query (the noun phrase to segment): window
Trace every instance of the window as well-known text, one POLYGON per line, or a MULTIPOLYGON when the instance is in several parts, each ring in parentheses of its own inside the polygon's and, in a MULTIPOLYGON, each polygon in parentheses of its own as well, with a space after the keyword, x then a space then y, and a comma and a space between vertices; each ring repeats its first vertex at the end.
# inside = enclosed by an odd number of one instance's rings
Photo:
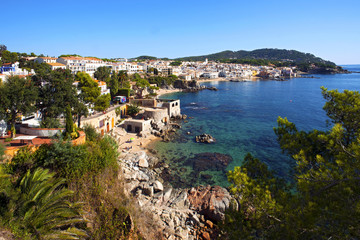
POLYGON ((99 121, 99 126, 100 128, 104 126, 105 124, 104 125, 104 120, 100 120, 102 121, 99 121))

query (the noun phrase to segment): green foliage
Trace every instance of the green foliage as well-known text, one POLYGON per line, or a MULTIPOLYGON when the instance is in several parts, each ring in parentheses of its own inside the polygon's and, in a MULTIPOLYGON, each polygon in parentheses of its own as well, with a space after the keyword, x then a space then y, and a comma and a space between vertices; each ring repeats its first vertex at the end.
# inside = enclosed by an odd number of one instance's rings
POLYGON ((19 59, 18 54, 15 52, 11 52, 7 50, 5 50, 1 52, 1 56, 2 60, 1 58, 2 63, 14 63, 18 61, 19 59))
POLYGON ((157 76, 152 76, 148 78, 149 83, 152 84, 157 84, 157 86, 168 86, 173 85, 173 83, 179 78, 175 75, 170 75, 165 77, 157 76))
POLYGON ((281 236, 284 238, 284 233, 280 234, 279 231, 285 218, 283 213, 284 207, 291 198, 290 193, 285 183, 277 178, 273 174, 264 163, 248 154, 245 158, 242 166, 228 172, 228 179, 231 184, 230 191, 237 203, 232 209, 228 210, 224 223, 222 227, 227 232, 227 236, 232 239, 251 239, 255 238, 266 239, 275 239, 281 236))
POLYGON ((126 71, 119 71, 118 75, 119 81, 119 88, 130 88, 130 83, 129 78, 126 71))
POLYGON ((117 94, 117 95, 122 96, 124 96, 128 98, 130 97, 130 89, 128 88, 121 88, 121 90, 120 88, 117 94))
POLYGON ((327 101, 323 108, 326 112, 328 117, 332 120, 332 123, 336 124, 340 124, 344 129, 344 140, 346 145, 354 141, 359 133, 360 129, 360 94, 358 91, 354 91, 344 90, 343 94, 336 90, 328 91, 325 87, 321 87, 323 96, 327 101))
POLYGON ((73 132, 73 124, 74 124, 73 122, 71 110, 71 107, 68 105, 66 108, 66 118, 65 135, 68 139, 69 138, 73 132))
POLYGON ((3 161, 4 159, 5 149, 6 149, 4 145, 2 144, 0 144, 0 161, 3 161))
POLYGON ((138 106, 131 104, 129 106, 128 104, 127 112, 129 115, 134 116, 140 112, 140 108, 138 106))
POLYGON ((240 204, 240 209, 236 211, 229 211, 224 226, 230 238, 290 239, 357 239, 360 235, 357 226, 360 219, 359 201, 360 197, 360 146, 359 142, 360 130, 357 123, 359 116, 358 106, 360 99, 360 94, 356 91, 345 91, 341 93, 336 90, 329 91, 322 87, 322 94, 327 101, 324 109, 334 125, 331 130, 326 132, 315 130, 307 132, 298 130, 294 124, 283 118, 278 118, 278 127, 274 129, 281 147, 286 152, 296 161, 294 176, 294 191, 290 191, 283 182, 278 180, 272 173, 266 170, 266 166, 259 161, 247 157, 242 167, 236 167, 234 171, 230 171, 228 175, 229 180, 232 184, 231 191, 240 204))
POLYGON ((64 55, 60 55, 59 58, 64 57, 83 57, 77 54, 62 54, 64 55))
POLYGON ((121 115, 121 111, 122 111, 120 107, 117 107, 115 110, 116 116, 120 116, 121 115))
POLYGON ((108 83, 109 83, 110 79, 111 72, 111 68, 110 68, 106 66, 101 66, 103 67, 98 67, 95 72, 94 75, 94 76, 97 80, 104 81, 108 83))
POLYGON ((33 158, 34 166, 40 166, 51 169, 56 170, 59 175, 70 180, 82 178, 85 175, 95 175, 102 171, 106 168, 109 167, 117 169, 117 159, 118 155, 116 142, 109 137, 101 137, 95 133, 88 134, 92 130, 86 129, 87 136, 88 140, 85 145, 72 145, 71 142, 56 141, 50 145, 43 145, 34 153, 33 158))
POLYGON ((96 99, 94 109, 97 111, 104 111, 110 107, 111 95, 109 94, 103 94, 105 95, 101 95, 96 99))
POLYGON ((79 83, 78 88, 82 90, 80 96, 83 101, 87 103, 95 103, 97 98, 100 96, 101 92, 97 82, 96 82, 91 78, 89 74, 82 72, 78 72, 75 77, 75 81, 79 81, 79 83))
POLYGON ((179 66, 183 63, 180 61, 174 61, 170 63, 170 66, 179 66))
POLYGON ((7 50, 7 46, 3 44, 0 44, 0 57, 2 53, 2 52, 7 50))
POLYGON ((38 110, 42 113, 42 125, 45 127, 54 127, 53 123, 56 123, 56 119, 59 115, 64 113, 67 105, 73 106, 77 106, 79 101, 76 90, 75 86, 73 84, 74 80, 73 76, 69 70, 57 69, 59 70, 52 71, 43 75, 41 74, 36 74, 33 79, 38 87, 39 91, 39 98, 37 99, 36 106, 38 110))
POLYGON ((320 58, 308 53, 303 53, 295 50, 275 49, 256 49, 258 50, 248 51, 241 50, 239 51, 225 51, 209 55, 188 57, 176 59, 176 60, 189 61, 204 61, 206 58, 210 60, 219 60, 223 59, 234 60, 242 60, 244 59, 249 60, 253 59, 266 61, 291 62, 298 64, 305 63, 311 63, 324 64, 329 65, 336 66, 335 63, 329 62, 331 61, 326 61, 320 58))
POLYGON ((29 79, 21 78, 18 76, 10 76, 6 82, 0 86, 0 117, 4 116, 7 121, 11 124, 12 133, 12 137, 16 136, 15 135, 15 123, 19 114, 26 115, 31 113, 35 111, 35 102, 38 96, 38 92, 32 81, 29 79))
POLYGON ((117 73, 113 72, 111 76, 111 78, 109 82, 110 93, 112 98, 116 96, 118 92, 119 88, 119 77, 117 73))
POLYGON ((100 136, 96 131, 96 129, 90 125, 85 125, 84 129, 86 136, 86 140, 89 141, 95 142, 100 136))
POLYGON ((150 86, 150 84, 146 79, 138 78, 136 80, 135 78, 136 86, 140 88, 145 88, 149 86, 150 86))
POLYGON ((72 195, 74 193, 64 187, 65 180, 60 178, 55 178, 53 173, 49 173, 49 170, 38 168, 33 171, 29 170, 21 180, 17 189, 17 193, 12 199, 9 205, 9 210, 12 216, 8 220, 8 224, 14 231, 27 238, 34 239, 77 239, 88 236, 83 229, 78 228, 76 224, 83 223, 84 219, 80 215, 80 211, 81 207, 80 203, 72 203, 68 201, 72 195))
POLYGON ((19 63, 19 67, 22 68, 28 69, 29 70, 34 69, 35 73, 41 75, 41 76, 51 72, 51 66, 45 63, 40 63, 33 61, 27 61, 24 59, 20 59, 19 63))
POLYGON ((43 128, 61 128, 62 126, 59 120, 59 119, 56 118, 44 117, 40 124, 40 127, 43 128))

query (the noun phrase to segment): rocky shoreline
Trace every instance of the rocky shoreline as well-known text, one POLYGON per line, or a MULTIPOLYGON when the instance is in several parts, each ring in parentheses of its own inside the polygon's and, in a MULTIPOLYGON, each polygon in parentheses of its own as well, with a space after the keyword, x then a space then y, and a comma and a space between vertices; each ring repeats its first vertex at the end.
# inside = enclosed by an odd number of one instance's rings
POLYGON ((218 238, 220 233, 215 224, 224 218, 225 210, 232 205, 236 206, 228 190, 219 186, 201 186, 190 188, 174 188, 160 177, 161 172, 166 170, 169 167, 165 165, 159 165, 159 159, 143 151, 136 152, 124 153, 120 156, 119 161, 122 171, 119 175, 119 180, 124 182, 124 186, 126 195, 136 200, 138 204, 143 210, 151 214, 161 230, 165 239, 213 239, 218 238))

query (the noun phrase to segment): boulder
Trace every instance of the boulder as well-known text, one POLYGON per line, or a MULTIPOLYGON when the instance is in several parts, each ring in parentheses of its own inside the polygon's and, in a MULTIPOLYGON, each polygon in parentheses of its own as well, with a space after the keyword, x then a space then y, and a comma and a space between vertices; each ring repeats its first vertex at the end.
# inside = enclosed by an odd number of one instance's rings
POLYGON ((199 143, 199 142, 204 143, 215 143, 216 141, 216 139, 209 134, 203 134, 195 137, 195 141, 199 143))
POLYGON ((139 161, 139 167, 148 168, 149 167, 149 163, 148 162, 145 158, 141 158, 139 161))
POLYGON ((164 191, 162 190, 164 190, 163 185, 161 182, 157 180, 157 182, 156 180, 153 184, 154 192, 164 191))
POLYGON ((231 199, 231 195, 229 193, 226 189, 219 186, 200 186, 192 189, 188 193, 188 200, 191 207, 199 213, 204 215, 209 220, 217 222, 223 220, 225 215, 225 210, 229 208, 231 199))
POLYGON ((153 197, 154 191, 153 186, 149 186, 148 184, 144 184, 142 187, 142 192, 143 194, 151 197, 152 195, 153 197))

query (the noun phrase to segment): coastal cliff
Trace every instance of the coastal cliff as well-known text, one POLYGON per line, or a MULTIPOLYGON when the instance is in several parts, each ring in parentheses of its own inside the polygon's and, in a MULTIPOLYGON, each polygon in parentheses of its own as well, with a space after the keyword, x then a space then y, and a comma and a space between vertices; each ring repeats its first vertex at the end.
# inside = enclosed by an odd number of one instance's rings
POLYGON ((145 151, 130 153, 125 153, 119 159, 119 164, 122 170, 118 178, 125 182, 124 187, 125 192, 128 197, 135 199, 140 207, 154 218, 159 229, 165 239, 213 239, 217 237, 219 233, 214 223, 220 222, 224 218, 225 210, 229 208, 232 198, 229 192, 224 188, 217 186, 202 186, 190 188, 174 188, 160 177, 160 173, 169 167, 167 165, 158 165, 159 159, 153 156, 148 155, 145 151))

